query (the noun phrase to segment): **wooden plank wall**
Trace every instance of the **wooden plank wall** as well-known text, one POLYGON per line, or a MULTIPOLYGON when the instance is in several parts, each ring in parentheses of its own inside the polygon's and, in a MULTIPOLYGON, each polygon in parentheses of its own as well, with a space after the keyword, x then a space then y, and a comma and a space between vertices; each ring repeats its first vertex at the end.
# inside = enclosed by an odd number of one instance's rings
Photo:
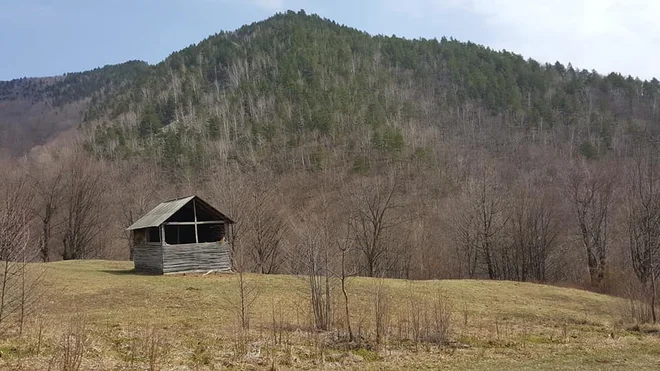
POLYGON ((135 271, 140 272, 156 274, 163 274, 163 247, 159 246, 136 246, 134 249, 134 257, 135 271))
POLYGON ((163 261, 162 273, 206 272, 210 271, 223 272, 227 272, 231 271, 231 265, 229 244, 225 243, 200 243, 196 244, 167 245, 163 247, 162 263, 163 261))

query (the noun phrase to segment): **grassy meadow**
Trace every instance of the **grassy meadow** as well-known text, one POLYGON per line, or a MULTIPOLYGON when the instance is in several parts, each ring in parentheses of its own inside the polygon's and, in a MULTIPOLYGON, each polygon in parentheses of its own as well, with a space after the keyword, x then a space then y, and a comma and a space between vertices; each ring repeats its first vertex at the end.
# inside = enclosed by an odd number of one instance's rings
POLYGON ((347 281, 351 326, 357 341, 347 342, 344 300, 338 282, 331 282, 333 331, 314 332, 307 278, 282 275, 245 275, 245 301, 249 303, 248 330, 242 331, 240 312, 239 275, 233 274, 178 276, 153 276, 133 274, 131 262, 95 261, 68 261, 33 265, 29 268, 43 273, 42 292, 35 312, 29 315, 22 335, 6 334, 0 345, 0 369, 160 370, 285 369, 347 369, 364 370, 439 369, 538 369, 604 370, 619 369, 660 369, 660 337, 651 326, 639 328, 625 320, 626 300, 580 290, 528 283, 472 280, 414 281, 351 278, 347 281), (440 341, 425 341, 419 332, 429 330, 448 334, 440 341))

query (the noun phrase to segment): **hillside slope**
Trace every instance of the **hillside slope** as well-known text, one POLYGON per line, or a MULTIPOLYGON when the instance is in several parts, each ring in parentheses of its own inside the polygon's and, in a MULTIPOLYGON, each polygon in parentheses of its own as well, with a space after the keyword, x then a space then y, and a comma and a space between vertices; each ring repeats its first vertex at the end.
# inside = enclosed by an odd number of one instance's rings
MULTIPOLYGON (((569 149, 593 156, 611 151, 632 132, 658 131, 657 99, 660 94, 659 80, 644 81, 614 73, 607 76, 558 63, 544 64, 507 51, 496 51, 482 46, 453 40, 408 40, 395 37, 373 36, 317 16, 290 11, 230 32, 224 31, 171 55, 155 66, 132 62, 52 79, 17 80, 0 84, 0 97, 14 106, 0 109, 0 131, 5 126, 6 137, 18 137, 19 150, 50 138, 54 132, 86 118, 91 149, 99 155, 113 159, 131 157, 156 160, 165 168, 207 167, 208 157, 217 155, 213 148, 224 147, 222 152, 242 158, 256 155, 258 161, 289 162, 303 154, 302 167, 312 168, 375 157, 374 151, 413 154, 430 148, 428 128, 441 129, 444 136, 465 136, 464 126, 489 125, 509 137, 525 131, 556 131, 558 144, 568 141, 569 149), (29 101, 47 112, 39 117, 24 107, 29 101), (76 102, 75 110, 61 109, 76 102), (33 121, 37 134, 28 129, 33 121), (27 134, 35 136, 34 140, 21 137, 27 134), (257 152, 255 144, 266 148, 257 152)), ((5 139, 3 145, 13 147, 12 140, 5 139)))
MULTIPOLYGON (((72 320, 85 322, 90 346, 84 357, 83 368, 125 369, 147 367, 150 343, 157 337, 157 360, 159 369, 216 369, 221 366, 233 368, 265 368, 275 365, 279 369, 341 367, 356 369, 402 369, 419 368, 472 369, 657 369, 660 352, 660 339, 653 335, 629 332, 618 325, 625 302, 614 298, 579 290, 527 283, 468 280, 417 281, 352 278, 348 282, 353 330, 365 339, 364 346, 374 350, 356 349, 349 358, 333 332, 325 334, 307 333, 310 317, 306 280, 300 277, 281 275, 246 275, 246 285, 257 292, 245 349, 239 347, 235 307, 238 296, 238 275, 182 276, 145 276, 132 274, 130 262, 76 261, 33 265, 31 269, 44 270, 48 278, 44 285, 49 294, 42 311, 44 345, 40 354, 34 354, 35 327, 31 327, 23 341, 4 343, 1 361, 5 366, 22 362, 29 367, 44 367, 58 350, 54 345, 72 320), (428 344, 417 347, 406 333, 410 314, 426 302, 431 303, 439 299, 451 309, 450 343, 440 347, 428 344), (386 303, 386 332, 379 348, 374 343, 374 303, 378 291, 380 300, 386 303), (273 344, 274 336, 284 342, 273 344), (273 331, 274 324, 281 330, 273 331)), ((332 286, 334 320, 340 334, 343 330, 343 303, 336 281, 332 286)))
POLYGON ((321 158, 332 164, 346 159, 373 158, 375 150, 391 153, 408 153, 434 146, 428 139, 430 128, 440 131, 444 137, 466 137, 465 126, 489 127, 502 133, 505 145, 509 137, 532 131, 552 131, 558 144, 569 140, 569 149, 576 152, 581 145, 588 155, 605 154, 634 131, 658 130, 657 98, 660 94, 659 80, 644 81, 614 73, 607 76, 559 64, 542 64, 507 51, 496 51, 477 45, 444 38, 440 40, 408 40, 395 37, 373 36, 314 15, 289 12, 241 28, 233 32, 222 32, 172 55, 154 67, 153 76, 117 98, 94 105, 88 118, 98 118, 102 125, 96 133, 93 143, 97 153, 112 158, 131 156, 150 156, 165 166, 186 167, 205 166, 204 158, 218 142, 240 158, 256 152, 258 160, 278 159, 285 164, 302 153, 310 160, 306 167, 322 166, 315 158, 321 158), (584 149, 590 146, 596 149, 594 154, 584 149), (177 122, 171 131, 162 129, 177 122), (257 151, 256 144, 265 150, 257 151))
MULTIPOLYGON (((622 295, 632 283, 649 281, 636 264, 660 266, 646 259, 635 263, 637 231, 629 227, 647 219, 627 211, 646 208, 647 201, 631 179, 653 179, 657 173, 660 83, 612 74, 606 76, 558 63, 543 64, 516 54, 445 38, 430 40, 374 36, 303 11, 282 13, 231 32, 222 32, 173 54, 157 65, 133 62, 49 80, 23 80, 0 84, 0 94, 9 104, 29 106, 23 100, 35 97, 34 106, 82 105, 71 112, 84 119, 75 142, 44 148, 44 155, 6 163, 7 187, 25 204, 6 204, 9 216, 23 211, 32 228, 27 245, 41 248, 44 259, 78 257, 129 258, 131 248, 125 228, 162 200, 196 193, 237 220, 237 245, 244 246, 247 270, 284 273, 309 272, 300 256, 314 255, 316 246, 329 252, 329 265, 338 268, 341 256, 335 247, 352 241, 346 264, 355 274, 404 278, 484 278, 544 282, 566 282, 622 295), (640 201, 622 196, 640 194, 640 201)), ((645 248, 655 249, 659 243, 648 243, 645 248)))
POLYGON ((112 65, 84 72, 67 74, 62 76, 39 78, 24 78, 7 81, 0 81, 0 150, 11 155, 23 154, 34 146, 46 143, 61 132, 80 125, 84 120, 90 101, 109 99, 121 91, 129 83, 136 83, 149 67, 145 62, 132 61, 117 65, 112 65))

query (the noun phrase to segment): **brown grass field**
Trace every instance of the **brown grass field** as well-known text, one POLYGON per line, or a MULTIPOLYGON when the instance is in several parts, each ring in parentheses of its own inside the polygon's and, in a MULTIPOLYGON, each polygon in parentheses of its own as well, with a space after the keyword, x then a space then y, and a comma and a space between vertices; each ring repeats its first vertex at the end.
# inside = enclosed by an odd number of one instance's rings
POLYGON ((70 261, 33 265, 29 268, 44 272, 43 295, 38 309, 31 315, 22 336, 7 334, 0 345, 0 369, 75 369, 80 364, 79 370, 137 370, 308 369, 402 370, 407 369, 544 370, 567 369, 573 370, 660 369, 660 337, 652 326, 638 328, 624 319, 628 303, 624 300, 580 290, 528 283, 470 280, 416 281, 349 278, 347 288, 350 297, 352 330, 364 340, 359 345, 344 342, 345 324, 343 298, 337 282, 333 282, 333 321, 337 330, 321 333, 311 330, 311 312, 306 278, 283 275, 245 275, 248 286, 257 290, 248 332, 241 331, 235 306, 238 301, 238 275, 152 276, 132 274, 130 262, 93 261, 70 261), (441 344, 412 341, 408 329, 412 303, 435 303, 439 301, 451 309, 449 340, 441 344), (375 322, 375 294, 378 290, 385 305, 386 334, 377 345, 374 340, 375 322))

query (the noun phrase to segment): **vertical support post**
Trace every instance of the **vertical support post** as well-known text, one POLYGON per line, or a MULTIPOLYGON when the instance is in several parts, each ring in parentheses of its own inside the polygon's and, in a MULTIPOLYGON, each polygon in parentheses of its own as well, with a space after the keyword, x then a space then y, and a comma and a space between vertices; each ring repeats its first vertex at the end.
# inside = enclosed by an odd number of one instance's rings
POLYGON ((166 245, 165 236, 165 228, 164 224, 161 224, 159 228, 160 240, 161 244, 159 245, 164 246, 166 245))
POLYGON ((195 225, 194 223, 195 235, 195 242, 199 244, 198 231, 197 217, 196 210, 196 203, 194 197, 192 201, 193 203, 194 219, 195 225))

